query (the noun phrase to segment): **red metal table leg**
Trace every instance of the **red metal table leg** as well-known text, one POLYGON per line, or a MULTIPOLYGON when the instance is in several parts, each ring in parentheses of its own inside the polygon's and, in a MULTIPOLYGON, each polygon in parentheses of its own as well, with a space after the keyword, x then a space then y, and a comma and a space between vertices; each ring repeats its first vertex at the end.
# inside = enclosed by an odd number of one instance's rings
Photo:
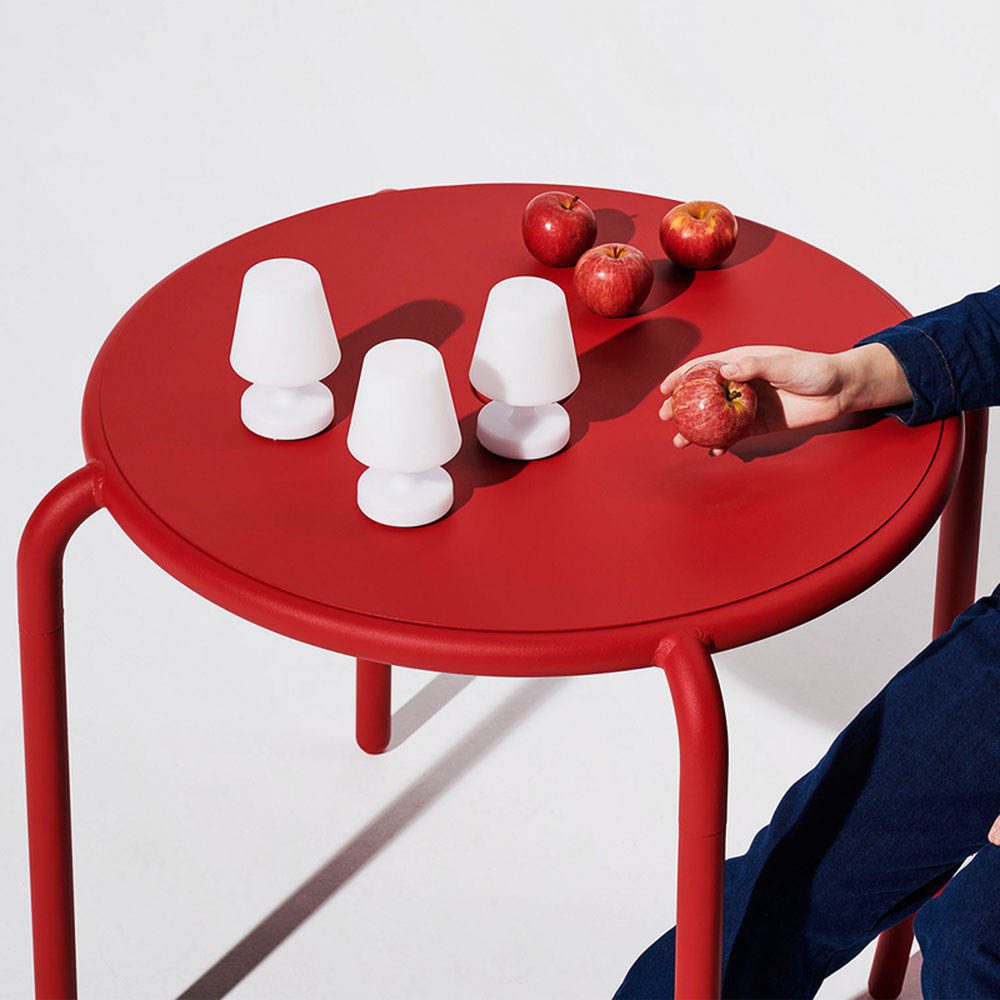
POLYGON ((358 659, 356 679, 356 738, 359 746, 369 754, 379 754, 388 747, 391 737, 391 666, 373 661, 358 659))
POLYGON ((75 529, 100 506, 98 469, 89 465, 66 478, 41 501, 22 532, 17 564, 23 710, 35 988, 37 998, 76 997, 71 836, 62 595, 62 556, 75 529))
POLYGON ((665 671, 675 709, 680 749, 680 769, 676 960, 674 994, 678 1000, 718 1000, 721 993, 722 961, 722 912, 728 761, 728 740, 724 707, 715 669, 705 642, 694 634, 681 634, 665 638, 658 648, 653 662, 665 671))
POLYGON ((956 485, 941 520, 938 554, 934 622, 934 636, 940 635, 949 628, 954 618, 974 602, 975 598, 988 428, 989 410, 978 410, 966 415, 963 459, 956 485))
MULTIPOLYGON (((938 553, 933 631, 935 637, 946 631, 957 616, 975 601, 989 411, 984 409, 965 414, 964 454, 956 485, 941 519, 938 553)), ((880 935, 869 979, 869 992, 875 1000, 894 1000, 901 992, 913 939, 913 916, 880 935)))
POLYGON ((913 926, 916 915, 912 915, 885 931, 879 936, 875 955, 869 977, 868 987, 869 993, 875 1000, 895 1000, 901 993, 913 940, 913 926))

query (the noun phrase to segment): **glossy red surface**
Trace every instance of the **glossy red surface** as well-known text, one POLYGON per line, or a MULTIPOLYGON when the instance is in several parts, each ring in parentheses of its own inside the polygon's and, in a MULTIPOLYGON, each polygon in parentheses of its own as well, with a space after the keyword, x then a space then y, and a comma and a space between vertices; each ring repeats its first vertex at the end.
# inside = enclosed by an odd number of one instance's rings
POLYGON ((670 447, 672 428, 657 420, 660 378, 684 358, 743 343, 772 342, 824 350, 840 349, 906 315, 899 305, 862 275, 814 247, 741 218, 739 246, 721 269, 693 274, 678 270, 662 258, 657 229, 668 199, 589 188, 575 189, 596 212, 599 242, 627 240, 655 259, 655 286, 640 316, 608 321, 584 310, 572 292, 572 272, 540 266, 523 247, 519 224, 524 203, 544 185, 489 185, 387 192, 322 208, 253 231, 199 257, 155 286, 116 326, 94 366, 84 404, 84 450, 104 467, 104 502, 128 534, 170 573, 224 607, 279 632, 367 659, 462 672, 512 674, 576 673, 645 666, 669 626, 697 624, 718 648, 754 639, 808 619, 865 588, 906 554, 937 518, 955 476, 961 448, 960 420, 909 430, 890 420, 801 440, 759 437, 719 460, 670 447), (370 346, 390 337, 415 337, 434 343, 444 354, 463 430, 464 448, 448 467, 456 482, 456 508, 449 518, 426 528, 401 531, 371 523, 355 507, 355 485, 362 468, 346 451, 345 434, 362 357, 370 346), (514 463, 487 454, 474 440, 478 401, 466 376, 487 291, 494 282, 517 273, 543 275, 567 289, 582 373, 581 387, 567 403, 574 425, 570 448, 545 462, 514 463), (309 441, 272 443, 253 436, 239 421, 239 397, 246 385, 229 368, 228 353, 242 274, 254 262, 273 256, 302 256, 321 270, 343 350, 343 364, 328 380, 338 407, 333 428, 309 441))

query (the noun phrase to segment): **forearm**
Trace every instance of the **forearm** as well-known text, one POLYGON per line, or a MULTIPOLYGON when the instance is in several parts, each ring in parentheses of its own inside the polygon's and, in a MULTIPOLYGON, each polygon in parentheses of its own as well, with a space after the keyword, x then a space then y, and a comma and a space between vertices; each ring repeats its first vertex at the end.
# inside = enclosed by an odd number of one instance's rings
MULTIPOLYGON (((1000 404, 1000 286, 989 291, 968 296, 957 303, 911 319, 864 339, 854 350, 870 353, 870 359, 857 359, 857 366, 863 369, 869 360, 877 358, 873 348, 878 346, 892 355, 908 387, 908 397, 894 402, 882 400, 877 394, 887 390, 890 398, 898 387, 880 381, 874 395, 876 407, 895 409, 894 415, 908 424, 922 424, 962 411, 1000 404)), ((880 380, 887 376, 881 367, 887 363, 883 354, 877 364, 880 380)), ((860 403, 866 402, 864 391, 857 392, 860 403)))

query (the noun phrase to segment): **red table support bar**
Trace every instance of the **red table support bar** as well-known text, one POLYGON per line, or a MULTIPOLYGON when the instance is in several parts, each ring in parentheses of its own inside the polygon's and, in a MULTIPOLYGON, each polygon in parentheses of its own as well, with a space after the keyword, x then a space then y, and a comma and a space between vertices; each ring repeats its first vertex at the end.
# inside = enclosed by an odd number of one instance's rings
POLYGON ((723 700, 706 639, 698 634, 682 633, 664 638, 657 650, 653 662, 666 673, 676 715, 680 755, 676 956, 674 996, 688 1000, 716 1000, 721 996, 723 885, 728 765, 728 737, 723 700))
POLYGON ((19 548, 17 567, 25 754, 35 986, 37 998, 76 998, 76 984, 69 779, 62 596, 62 557, 68 541, 78 526, 101 506, 99 468, 91 464, 67 477, 41 501, 25 527, 19 548))

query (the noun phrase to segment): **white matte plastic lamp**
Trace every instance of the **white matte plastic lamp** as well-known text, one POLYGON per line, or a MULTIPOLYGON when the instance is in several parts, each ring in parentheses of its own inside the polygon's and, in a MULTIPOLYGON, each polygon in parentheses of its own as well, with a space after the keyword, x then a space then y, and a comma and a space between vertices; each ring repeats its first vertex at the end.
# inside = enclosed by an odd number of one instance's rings
POLYGON ((319 272, 308 262, 292 258, 275 258, 256 263, 244 275, 230 357, 231 366, 241 378, 253 383, 241 396, 241 418, 245 426, 257 435, 275 440, 292 440, 310 437, 327 428, 334 418, 333 393, 320 380, 332 373, 340 363, 341 353, 319 272))
POLYGON ((453 479, 441 466, 456 455, 461 445, 461 434, 443 360, 434 346, 418 340, 396 338, 371 347, 363 361, 355 403, 347 438, 348 449, 355 458, 369 467, 358 480, 357 499, 360 510, 374 522, 397 527, 414 527, 436 521, 447 513, 454 502, 453 479))
POLYGON ((496 283, 489 293, 470 370, 471 385, 491 400, 477 415, 477 439, 488 451, 510 459, 528 460, 544 458, 561 450, 570 440, 570 417, 559 401, 572 393, 579 384, 580 374, 565 295, 557 284, 537 277, 519 275, 496 283))

